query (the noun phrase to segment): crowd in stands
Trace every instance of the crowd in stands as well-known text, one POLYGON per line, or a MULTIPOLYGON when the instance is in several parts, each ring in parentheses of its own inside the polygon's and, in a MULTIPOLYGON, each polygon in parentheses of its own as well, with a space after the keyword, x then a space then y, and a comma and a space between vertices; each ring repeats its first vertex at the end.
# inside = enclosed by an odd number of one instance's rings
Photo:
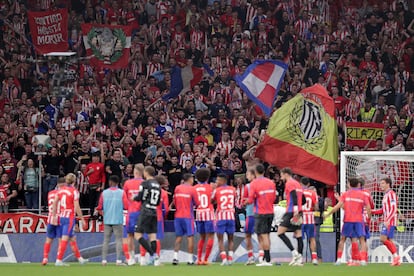
MULTIPOLYGON (((39 173, 43 178, 43 193, 55 188, 58 177, 73 172, 77 174, 82 207, 87 208, 102 186, 88 184, 91 162, 102 163, 105 177, 116 175, 124 181, 133 177, 133 164, 140 163, 154 166, 158 174, 168 177, 170 196, 181 180, 182 174, 206 167, 211 168, 213 178, 218 172, 228 175, 229 184, 239 187, 245 184, 246 159, 251 157, 245 152, 256 145, 269 120, 237 85, 234 78, 256 59, 279 59, 289 63, 289 68, 275 105, 275 109, 294 96, 303 88, 316 83, 324 85, 335 100, 341 150, 356 150, 345 144, 343 130, 345 121, 385 123, 385 135, 373 150, 382 150, 401 145, 401 149, 412 150, 414 146, 413 118, 414 114, 414 8, 411 0, 342 0, 250 0, 195 1, 187 0, 164 1, 148 0, 78 0, 68 1, 50 0, 14 1, 0 0, 0 136, 1 158, 0 209, 38 208, 39 173), (133 33, 128 68, 116 70, 92 67, 86 54, 81 31, 81 23, 133 25, 133 33), (32 45, 27 19, 27 10, 48 10, 62 7, 69 9, 69 48, 77 55, 67 63, 36 54, 32 45), (168 102, 156 100, 169 92, 170 82, 169 68, 176 65, 183 66, 190 63, 205 69, 203 81, 168 102), (50 148, 46 156, 41 157, 34 155, 33 136, 44 133, 51 137, 50 148), (164 79, 154 78, 153 73, 164 70, 164 79), (39 170, 39 158, 42 158, 43 169, 39 170), (58 66, 64 67, 64 79, 58 66)), ((277 168, 269 166, 266 174, 275 180, 281 200, 283 196, 283 185, 277 168)), ((240 196, 236 203, 242 209, 240 196)))

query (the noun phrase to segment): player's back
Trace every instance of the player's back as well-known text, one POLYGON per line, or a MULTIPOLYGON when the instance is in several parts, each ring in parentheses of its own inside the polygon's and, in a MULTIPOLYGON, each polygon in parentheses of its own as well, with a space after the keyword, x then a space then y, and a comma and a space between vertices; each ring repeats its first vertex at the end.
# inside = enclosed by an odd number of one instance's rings
POLYGON ((255 199, 254 205, 255 213, 260 214, 273 214, 273 205, 275 201, 276 197, 276 187, 273 181, 264 177, 260 177, 255 179, 251 182, 250 186, 249 199, 252 195, 255 199))
POLYGON ((363 216, 364 208, 368 202, 367 198, 365 194, 362 190, 358 189, 350 189, 341 196, 341 200, 344 204, 343 208, 344 210, 344 222, 359 222, 364 223, 363 216))
POLYGON ((197 193, 193 186, 191 186, 187 184, 181 184, 176 187, 173 199, 175 207, 176 207, 175 218, 193 218, 194 205, 198 205, 194 202, 197 197, 197 201, 198 199, 197 193))
POLYGON ((48 194, 48 216, 47 223, 53 225, 58 225, 59 223, 59 215, 60 209, 59 202, 57 206, 57 211, 55 216, 51 215, 53 214, 53 206, 55 199, 56 196, 58 192, 58 190, 51 190, 48 194))
MULTIPOLYGON (((247 204, 245 208, 246 212, 246 217, 253 216, 254 216, 254 204, 247 204)), ((251 188, 251 184, 249 183, 247 183, 244 188, 244 193, 243 197, 248 199, 251 188)))
POLYGON ((140 192, 141 193, 142 191, 142 200, 141 211, 145 211, 152 214, 156 215, 156 211, 161 202, 161 187, 159 183, 155 180, 154 179, 150 179, 145 181, 141 183, 140 192))
POLYGON ((76 189, 76 188, 70 186, 66 186, 61 188, 58 190, 58 195, 60 208, 60 212, 59 213, 60 217, 69 218, 73 218, 75 215, 75 201, 79 200, 79 193, 76 189))
POLYGON ((200 203, 196 210, 196 220, 201 221, 209 221, 214 220, 214 208, 212 202, 211 204, 211 199, 213 191, 213 190, 210 184, 206 183, 202 183, 195 185, 194 188, 197 192, 200 203))
POLYGON ((303 224, 315 224, 314 215, 314 207, 318 200, 317 193, 313 190, 308 189, 304 189, 303 192, 304 197, 305 195, 306 202, 302 208, 303 212, 303 224))
POLYGON ((139 211, 141 206, 141 202, 135 201, 134 198, 138 195, 140 186, 144 179, 140 178, 134 178, 127 180, 124 184, 124 190, 129 202, 128 208, 128 212, 130 213, 139 211))
POLYGON ((166 190, 162 189, 161 190, 161 203, 158 205, 157 210, 157 218, 160 222, 161 221, 164 219, 164 211, 166 215, 169 211, 169 202, 168 193, 166 190))
POLYGON ((396 193, 391 189, 389 189, 384 195, 382 203, 382 207, 383 211, 384 221, 386 221, 392 226, 396 226, 398 222, 398 208, 397 210, 398 199, 396 193))
POLYGON ((295 179, 291 178, 285 183, 285 187, 286 205, 287 203, 286 210, 288 212, 294 212, 294 206, 297 206, 299 211, 302 209, 302 198, 303 190, 301 184, 297 181, 295 179), (296 192, 296 200, 292 197, 292 193, 296 192))
POLYGON ((214 192, 213 197, 216 200, 217 204, 216 215, 217 213, 217 220, 234 220, 235 218, 235 203, 236 191, 234 187, 225 185, 225 186, 218 187, 214 192))
MULTIPOLYGON (((374 209, 374 204, 373 199, 369 190, 363 189, 362 190, 362 191, 364 194, 366 198, 366 199, 369 203, 371 210, 374 209)), ((363 216, 364 222, 365 224, 369 224, 370 219, 369 218, 366 208, 364 208, 363 216)))

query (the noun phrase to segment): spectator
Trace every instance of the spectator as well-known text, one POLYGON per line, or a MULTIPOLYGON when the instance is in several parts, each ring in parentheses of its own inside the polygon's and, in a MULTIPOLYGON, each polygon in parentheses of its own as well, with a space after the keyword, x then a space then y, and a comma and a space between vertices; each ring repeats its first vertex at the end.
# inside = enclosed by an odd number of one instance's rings
POLYGON ((40 173, 39 168, 36 167, 34 160, 29 158, 24 163, 19 166, 19 170, 17 176, 16 184, 20 185, 23 184, 23 187, 26 204, 27 209, 39 209, 39 181, 40 173))

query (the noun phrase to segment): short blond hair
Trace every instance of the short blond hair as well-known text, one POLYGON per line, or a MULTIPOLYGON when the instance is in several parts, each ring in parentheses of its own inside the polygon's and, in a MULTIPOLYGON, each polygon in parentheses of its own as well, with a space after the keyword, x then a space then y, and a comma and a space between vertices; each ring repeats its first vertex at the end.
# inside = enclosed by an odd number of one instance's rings
POLYGON ((76 181, 76 175, 72 173, 68 173, 65 177, 66 183, 69 184, 74 184, 76 181))

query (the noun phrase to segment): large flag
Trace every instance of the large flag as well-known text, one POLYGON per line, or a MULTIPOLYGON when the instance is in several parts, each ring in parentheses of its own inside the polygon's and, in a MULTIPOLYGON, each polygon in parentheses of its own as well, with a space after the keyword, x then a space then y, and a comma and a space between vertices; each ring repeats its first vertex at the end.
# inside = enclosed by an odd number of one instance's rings
POLYGON ((195 85, 199 83, 202 79, 203 73, 203 69, 195 66, 188 65, 182 69, 178 66, 174 66, 171 70, 170 74, 171 78, 171 83, 170 92, 161 98, 165 101, 174 98, 181 94, 181 93, 189 90, 195 85))
POLYGON ((36 51, 41 54, 46 54, 52 52, 66 52, 68 49, 68 13, 67 9, 57 9, 59 10, 45 11, 28 11, 28 21, 33 44, 36 51))
POLYGON ((235 79, 237 83, 252 101, 256 103, 264 112, 267 116, 271 115, 276 97, 285 75, 288 65, 278 60, 257 60, 249 66, 242 75, 237 75, 235 79))
POLYGON ((90 61, 91 65, 101 68, 116 69, 127 68, 130 54, 132 26, 109 25, 89 24, 82 24, 83 39, 87 55, 92 57, 90 61))
POLYGON ((290 100, 285 103, 275 112, 270 120, 268 128, 263 140, 258 146, 256 152, 256 156, 267 162, 280 168, 286 167, 290 167, 294 173, 314 179, 329 185, 336 185, 338 180, 337 168, 338 158, 338 141, 337 126, 334 115, 334 102, 323 86, 317 84, 303 90, 290 100))

